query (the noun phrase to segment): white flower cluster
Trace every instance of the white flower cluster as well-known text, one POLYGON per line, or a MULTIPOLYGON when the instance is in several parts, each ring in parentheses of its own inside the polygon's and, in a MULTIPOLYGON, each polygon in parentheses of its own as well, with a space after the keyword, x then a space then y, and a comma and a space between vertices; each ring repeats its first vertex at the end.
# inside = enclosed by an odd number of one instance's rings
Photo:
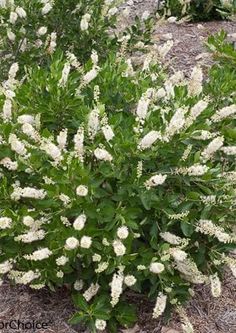
POLYGON ((78 157, 81 162, 83 162, 84 148, 84 130, 83 126, 80 126, 75 136, 74 137, 74 144, 75 156, 78 157))
POLYGON ((229 256, 222 255, 222 262, 226 264, 227 264, 227 265, 230 269, 234 277, 236 278, 236 259, 232 257, 227 257, 229 256))
POLYGON ((198 164, 194 164, 196 165, 193 165, 188 168, 187 167, 186 173, 190 176, 201 176, 205 174, 209 169, 209 167, 205 165, 198 164))
POLYGON ((190 212, 189 211, 185 211, 185 212, 174 214, 168 214, 168 217, 172 220, 182 220, 189 215, 190 212))
POLYGON ((11 260, 7 260, 5 261, 0 263, 0 274, 5 274, 12 270, 13 265, 11 260))
POLYGON ((201 115, 202 112, 206 109, 208 105, 208 101, 203 100, 199 100, 191 109, 189 115, 186 120, 185 127, 186 128, 187 128, 193 124, 197 117, 201 115))
POLYGON ((61 87, 63 88, 65 87, 68 80, 69 75, 70 71, 70 65, 67 61, 64 66, 62 71, 62 75, 60 79, 58 84, 60 88, 61 87))
POLYGON ((94 152, 95 157, 99 160, 103 161, 107 161, 111 162, 113 159, 112 155, 106 150, 102 148, 96 148, 94 152))
POLYGON ((114 273, 111 284, 111 302, 110 302, 113 308, 119 301, 119 299, 123 291, 123 284, 124 278, 123 273, 119 272, 118 273, 114 273))
POLYGON ((68 237, 70 238, 67 238, 65 245, 65 249, 68 250, 73 250, 79 247, 79 242, 77 238, 73 237, 68 237))
MULTIPOLYGON (((25 134, 31 139, 36 142, 39 141, 40 141, 40 136, 39 134, 31 124, 27 122, 26 122, 22 124, 22 128, 21 129, 24 134, 25 134)), ((21 120, 22 122, 22 117, 21 120)))
POLYGON ((210 159, 214 154, 215 153, 219 150, 220 150, 224 143, 224 137, 220 136, 221 137, 217 137, 211 141, 207 147, 204 150, 201 155, 203 160, 206 161, 210 159))
POLYGON ((95 324, 96 329, 100 331, 101 331, 105 330, 106 326, 106 321, 105 321, 101 319, 96 319, 95 324))
POLYGON ((4 229, 11 228, 12 224, 12 219, 8 217, 0 217, 0 229, 4 229))
POLYGON ((175 261, 184 261, 187 257, 187 253, 179 248, 175 247, 177 248, 170 248, 169 252, 172 257, 173 257, 175 261))
POLYGON ((158 139, 162 139, 160 132, 152 130, 143 137, 140 141, 138 145, 138 147, 140 150, 144 150, 151 147, 158 139))
POLYGON ((103 119, 101 121, 101 125, 102 125, 101 129, 105 138, 107 142, 109 142, 113 139, 115 135, 112 128, 108 123, 107 117, 105 116, 103 116, 103 119))
POLYGON ((138 281, 137 280, 133 275, 126 275, 124 278, 124 282, 126 286, 130 287, 134 285, 136 285, 134 284, 138 281))
POLYGON ((117 256, 123 256, 126 252, 126 248, 124 244, 119 240, 114 240, 113 243, 113 248, 116 255, 117 256))
POLYGON ((70 197, 63 193, 62 192, 59 196, 59 199, 62 201, 64 206, 68 206, 69 205, 71 201, 70 197))
POLYGON ((123 227, 119 227, 117 231, 117 236, 121 239, 126 239, 128 237, 129 233, 128 228, 125 226, 121 226, 123 227))
POLYGON ((187 111, 187 109, 183 108, 178 108, 175 112, 173 116, 170 121, 165 130, 165 134, 163 139, 168 142, 174 135, 179 133, 184 127, 185 123, 185 115, 187 111))
POLYGON ((84 228, 86 221, 87 218, 85 214, 82 214, 78 216, 75 220, 73 224, 74 229, 80 231, 84 228))
POLYGON ((91 237, 87 236, 82 236, 81 241, 80 239, 80 244, 81 248, 88 249, 90 248, 92 244, 92 240, 91 237))
POLYGON ((213 297, 220 297, 221 293, 221 282, 217 274, 218 273, 211 275, 209 278, 211 286, 211 290, 213 297))
POLYGON ((23 285, 29 284, 34 280, 39 278, 41 274, 37 271, 30 270, 26 272, 18 271, 14 271, 13 269, 10 273, 9 277, 14 280, 16 284, 25 284, 23 285))
POLYGON ((195 66, 191 74, 191 77, 188 86, 188 92, 190 96, 197 96, 201 94, 202 92, 203 86, 202 88, 203 77, 203 73, 201 67, 197 65, 198 66, 195 66))
POLYGON ((143 169, 143 162, 141 161, 139 161, 137 167, 137 176, 138 180, 142 175, 143 169))
POLYGON ((99 114, 99 110, 98 108, 94 108, 90 113, 88 119, 88 123, 87 128, 88 126, 88 131, 89 137, 93 140, 98 131, 100 127, 99 114))
POLYGON ((84 185, 79 185, 76 189, 76 194, 79 196, 83 197, 87 196, 88 192, 88 187, 84 185))
POLYGON ((24 243, 31 243, 35 241, 38 241, 44 239, 45 235, 45 231, 43 230, 31 230, 27 232, 27 233, 19 235, 20 236, 14 237, 15 242, 16 241, 20 241, 24 243))
POLYGON ((206 282, 206 276, 205 276, 199 271, 197 265, 189 258, 187 258, 184 256, 183 255, 181 259, 184 258, 184 260, 176 260, 175 256, 174 259, 175 259, 174 268, 177 270, 181 273, 183 274, 183 276, 186 280, 195 284, 204 284, 202 283, 206 282))
POLYGON ((55 162, 56 163, 58 163, 63 159, 60 148, 53 143, 49 140, 42 140, 41 142, 41 146, 40 148, 48 154, 55 162))
POLYGON ((157 297, 155 306, 153 310, 153 315, 151 316, 155 319, 159 318, 163 313, 165 311, 167 300, 167 296, 160 292, 157 297))
POLYGON ((80 25, 81 30, 84 31, 88 30, 89 26, 89 23, 91 19, 91 15, 87 13, 85 14, 84 14, 81 20, 80 25))
POLYGON ((216 225, 210 220, 205 220, 201 219, 198 223, 196 229, 196 231, 204 234, 207 235, 216 237, 219 241, 219 242, 226 243, 234 242, 235 241, 235 237, 232 236, 224 231, 224 228, 221 227, 216 225))
POLYGON ((186 149, 185 149, 181 158, 181 160, 186 161, 188 158, 190 154, 193 147, 192 145, 188 145, 186 149))
POLYGON ((63 266, 66 265, 67 262, 69 262, 69 258, 65 256, 60 256, 62 257, 58 257, 56 260, 56 264, 59 266, 63 266))
POLYGON ((15 186, 13 191, 11 194, 11 199, 17 201, 21 199, 22 198, 38 199, 41 200, 45 198, 47 194, 47 192, 46 191, 42 189, 38 189, 30 187, 20 188, 22 187, 16 186, 15 186))
POLYGON ((184 308, 178 305, 177 307, 177 311, 179 315, 181 320, 181 324, 183 332, 184 333, 194 333, 194 329, 190 321, 189 320, 189 319, 184 308))
POLYGON ((167 242, 173 245, 181 245, 181 244, 184 240, 180 237, 173 234, 169 232, 162 232, 164 233, 160 233, 160 237, 166 241, 167 242))
POLYGON ((77 291, 81 291, 82 290, 84 285, 83 280, 76 280, 74 284, 74 289, 77 291))
POLYGON ((226 147, 222 147, 221 150, 222 151, 227 155, 236 155, 236 146, 228 146, 226 147))
POLYGON ((41 2, 44 4, 43 8, 41 9, 42 15, 46 15, 52 10, 53 6, 53 1, 48 0, 46 1, 41 2))
POLYGON ((144 120, 146 118, 148 110, 148 108, 150 104, 151 100, 147 91, 141 98, 138 103, 137 109, 136 112, 137 116, 140 120, 144 120))
POLYGON ((230 117, 236 114, 236 104, 234 104, 223 108, 219 110, 212 116, 211 120, 214 122, 221 122, 219 121, 226 119, 224 118, 230 117))
POLYGON ((80 62, 78 60, 74 54, 68 51, 66 53, 67 59, 70 65, 76 69, 79 70, 81 66, 80 62))
POLYGON ((157 50, 159 55, 162 60, 166 59, 165 58, 172 48, 174 44, 173 40, 168 40, 167 42, 162 45, 158 46, 157 50))
POLYGON ((203 203, 207 205, 212 205, 216 204, 216 196, 214 195, 210 195, 208 196, 201 196, 200 198, 203 203))
POLYGON ((109 263, 107 262, 100 262, 98 265, 97 269, 95 269, 95 273, 99 273, 98 274, 103 272, 104 271, 109 267, 109 263))
POLYGON ((57 44, 57 34, 54 32, 53 31, 50 35, 49 39, 48 52, 49 54, 53 54, 55 51, 57 44))
POLYGON ((52 255, 52 251, 47 248, 43 248, 38 250, 37 250, 32 253, 33 254, 28 255, 24 255, 24 258, 28 260, 36 261, 40 261, 44 260, 48 258, 52 255))
POLYGON ((27 152, 26 148, 25 147, 24 143, 19 140, 16 135, 11 133, 9 137, 9 141, 8 139, 10 146, 11 144, 11 149, 18 154, 22 156, 25 156, 27 152))
POLYGON ((200 130, 202 131, 197 131, 193 132, 193 135, 194 139, 199 140, 207 140, 212 139, 219 133, 212 133, 208 131, 204 130, 200 130))
POLYGON ((162 263, 156 262, 154 262, 150 264, 150 272, 155 273, 153 274, 158 274, 162 273, 165 269, 165 267, 162 263))
POLYGON ((150 188, 158 186, 158 185, 162 185, 165 181, 167 177, 167 175, 164 175, 159 174, 155 175, 150 178, 146 181, 144 185, 145 185, 145 187, 149 190, 150 188))
POLYGON ((92 283, 88 289, 83 293, 83 296, 88 303, 97 293, 100 287, 96 282, 96 284, 92 283))
POLYGON ((83 85, 87 85, 93 80, 97 77, 99 69, 99 67, 98 66, 94 66, 92 69, 85 74, 82 81, 83 83, 83 85))

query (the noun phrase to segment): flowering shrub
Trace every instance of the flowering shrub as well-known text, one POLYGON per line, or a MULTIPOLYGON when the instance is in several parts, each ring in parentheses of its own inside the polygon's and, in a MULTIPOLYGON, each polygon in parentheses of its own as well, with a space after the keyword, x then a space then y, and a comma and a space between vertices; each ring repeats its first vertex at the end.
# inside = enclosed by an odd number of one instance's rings
MULTIPOLYGON (((189 80, 185 79, 181 71, 166 77, 159 71, 153 53, 146 56, 142 70, 133 66, 130 59, 112 55, 100 65, 98 55, 94 50, 85 65, 78 65, 77 57, 55 53, 49 66, 28 68, 24 80, 19 81, 15 79, 19 68, 17 63, 12 64, 8 73, 8 79, 1 85, 0 162, 1 179, 0 188, 0 224, 1 234, 0 273, 18 284, 28 284, 31 288, 38 289, 46 285, 52 288, 68 283, 73 286, 73 298, 80 311, 71 318, 72 323, 83 322, 93 330, 104 330, 107 325, 111 332, 116 330, 117 325, 130 326, 136 321, 135 311, 126 301, 126 288, 143 293, 154 300, 153 318, 157 318, 168 308, 176 305, 183 321, 183 328, 192 328, 180 304, 192 294, 191 285, 210 282, 213 296, 218 297, 221 291, 218 270, 226 263, 236 277, 236 261, 228 256, 228 250, 235 248, 236 238, 234 226, 235 202, 235 144, 224 128, 232 126, 236 111, 236 104, 229 99, 224 99, 220 108, 216 108, 213 99, 203 93, 203 72, 199 66, 195 67, 189 80)), ((164 56, 170 47, 169 42, 159 49, 159 57, 164 56)))
POLYGON ((233 19, 235 16, 236 8, 236 4, 235 0, 165 0, 160 2, 159 3, 159 8, 163 10, 164 9, 165 13, 169 16, 174 16, 181 17, 189 15, 192 19, 196 21, 205 20, 210 20, 216 18, 224 17, 224 18, 228 17, 233 19))
MULTIPOLYGON (((118 8, 115 6, 122 2, 118 0, 79 0, 37 0, 33 1, 21 0, 0 0, 0 14, 1 18, 0 27, 0 35, 1 43, 0 47, 1 61, 1 77, 5 77, 9 69, 8 64, 17 61, 23 70, 24 65, 30 65, 36 63, 46 66, 50 61, 50 57, 54 52, 56 48, 60 49, 69 55, 76 66, 86 63, 90 56, 93 49, 95 49, 101 58, 106 59, 107 55, 112 50, 116 52, 120 44, 126 40, 128 45, 138 42, 148 43, 153 20, 150 15, 143 23, 137 18, 136 23, 127 30, 120 26, 120 34, 116 27, 118 8), (73 56, 75 55, 80 60, 76 62, 73 56)), ((121 15, 126 13, 120 12, 121 15)))

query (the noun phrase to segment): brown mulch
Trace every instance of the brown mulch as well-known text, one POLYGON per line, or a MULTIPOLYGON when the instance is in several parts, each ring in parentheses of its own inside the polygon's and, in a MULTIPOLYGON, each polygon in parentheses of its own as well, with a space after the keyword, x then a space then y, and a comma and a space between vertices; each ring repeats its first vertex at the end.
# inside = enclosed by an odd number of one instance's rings
POLYGON ((209 56, 204 57, 204 53, 208 51, 207 50, 205 43, 210 35, 212 35, 223 30, 230 34, 236 33, 236 22, 224 21, 213 21, 211 22, 196 23, 174 24, 164 23, 157 26, 154 33, 153 40, 156 44, 163 43, 165 39, 166 34, 172 34, 174 45, 172 49, 169 53, 167 58, 175 70, 183 70, 188 76, 192 67, 198 62, 202 62, 207 65, 213 64, 209 56), (200 56, 203 54, 203 57, 200 56))
MULTIPOLYGON (((38 291, 34 291, 24 286, 18 286, 12 287, 5 281, 0 288, 0 322, 14 320, 45 322, 49 324, 47 330, 31 330, 23 331, 30 333, 36 332, 41 333, 66 333, 85 332, 82 328, 75 328, 70 326, 67 322, 74 310, 68 291, 63 288, 54 293, 46 289, 38 291)), ((223 286, 222 296, 218 299, 213 299, 209 291, 209 286, 201 286, 196 288, 196 294, 192 301, 190 301, 187 307, 187 312, 190 320, 194 326, 196 333, 236 333, 236 280, 228 273, 226 273, 223 286)), ((209 34, 213 34, 223 29, 230 33, 236 33, 236 23, 230 22, 221 22, 216 22, 203 23, 199 26, 198 24, 184 24, 180 25, 172 24, 164 24, 157 27, 154 36, 154 41, 158 43, 163 41, 163 34, 172 33, 175 44, 169 55, 173 68, 185 71, 187 76, 191 68, 200 60, 195 58, 205 51, 204 42, 209 34)), ((163 321, 155 321, 151 320, 152 310, 150 303, 140 298, 134 299, 135 303, 139 305, 139 321, 135 329, 126 332, 129 333, 171 333, 170 328, 174 328, 177 332, 181 332, 178 316, 174 315, 172 321, 164 324, 163 321)), ((2 330, 0 327, 0 333, 23 332, 15 330, 2 330)))
POLYGON ((25 330, 21 329, 21 330, 0 329, 1 333, 21 332, 34 333, 34 332, 41 333, 75 333, 79 330, 74 330, 67 322, 75 310, 72 304, 70 296, 67 289, 63 288, 59 289, 57 292, 53 292, 47 289, 37 290, 33 290, 25 286, 12 286, 5 280, 3 284, 0 288, 0 327, 1 329, 1 322, 9 322, 12 320, 19 320, 24 323, 35 321, 41 324, 46 322, 47 326, 47 329, 41 330, 29 329, 25 330))
MULTIPOLYGON (((24 286, 10 286, 8 282, 5 282, 0 288, 0 328, 3 321, 8 322, 11 320, 20 320, 25 323, 29 321, 33 321, 41 323, 48 323, 47 330, 27 330, 28 333, 88 333, 83 327, 73 327, 68 324, 68 320, 75 311, 75 309, 72 304, 68 290, 63 287, 56 292, 52 292, 47 289, 36 291, 24 286)), ((211 296, 209 285, 195 287, 195 296, 187 305, 186 310, 189 318, 194 327, 196 333, 236 333, 236 279, 228 272, 226 272, 222 288, 222 296, 216 299, 211 296)), ((134 328, 127 330, 121 330, 121 332, 128 333, 178 333, 182 332, 178 316, 174 313, 171 319, 167 322, 162 318, 159 320, 152 320, 152 310, 154 305, 140 295, 134 295, 128 298, 138 306, 138 315, 139 319, 137 324, 134 328)), ((23 330, 0 330, 0 333, 27 332, 23 330)))

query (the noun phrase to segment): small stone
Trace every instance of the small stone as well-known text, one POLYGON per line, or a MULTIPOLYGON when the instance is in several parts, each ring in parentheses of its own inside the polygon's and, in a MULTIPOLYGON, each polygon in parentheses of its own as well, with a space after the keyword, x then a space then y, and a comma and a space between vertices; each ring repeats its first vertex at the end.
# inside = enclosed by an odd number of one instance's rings
POLYGON ((167 33, 160 36, 160 38, 161 40, 166 41, 173 39, 173 37, 172 33, 167 33))
POLYGON ((209 58, 209 53, 205 52, 206 53, 201 53, 196 56, 195 59, 198 60, 206 58, 209 58))
POLYGON ((200 31, 201 30, 205 29, 205 28, 202 24, 198 24, 197 27, 200 31))
POLYGON ((129 329, 122 330, 123 333, 135 333, 140 332, 140 329, 138 325, 136 324, 133 328, 129 328, 129 329))

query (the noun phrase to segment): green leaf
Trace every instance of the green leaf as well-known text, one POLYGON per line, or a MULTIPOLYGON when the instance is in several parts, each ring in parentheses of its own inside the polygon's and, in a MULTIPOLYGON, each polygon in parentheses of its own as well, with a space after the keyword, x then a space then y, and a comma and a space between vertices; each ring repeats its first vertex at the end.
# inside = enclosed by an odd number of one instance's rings
POLYGON ((74 303, 76 307, 80 308, 81 310, 86 311, 88 310, 89 306, 85 299, 81 294, 77 293, 75 294, 73 294, 72 297, 74 303))
POLYGON ((150 208, 150 195, 147 193, 142 193, 140 197, 141 201, 143 205, 146 210, 150 210, 151 206, 150 208))
POLYGON ((70 324, 75 325, 79 323, 84 321, 85 320, 83 312, 78 312, 74 314, 68 321, 70 324))
POLYGON ((136 310, 135 306, 130 304, 124 303, 120 303, 117 307, 116 309, 117 313, 115 317, 120 324, 125 327, 131 327, 137 320, 136 310))
POLYGON ((190 237, 193 233, 194 232, 194 228, 189 222, 181 221, 181 229, 183 233, 186 237, 190 237))

